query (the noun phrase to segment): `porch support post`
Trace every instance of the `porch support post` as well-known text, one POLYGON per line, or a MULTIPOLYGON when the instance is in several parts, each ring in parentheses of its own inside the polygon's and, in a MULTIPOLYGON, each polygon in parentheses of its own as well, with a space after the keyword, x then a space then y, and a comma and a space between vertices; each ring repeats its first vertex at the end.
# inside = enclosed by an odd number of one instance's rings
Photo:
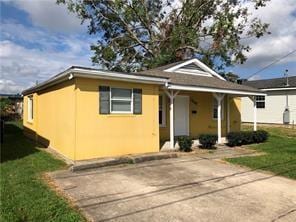
POLYGON ((254 120, 253 130, 256 131, 257 131, 257 108, 256 103, 256 99, 254 96, 253 103, 253 112, 254 118, 253 122, 254 120))
POLYGON ((169 98, 170 100, 170 149, 174 149, 174 99, 178 93, 179 91, 174 92, 173 90, 167 91, 166 89, 165 92, 169 98))
POLYGON ((217 128, 218 134, 218 144, 221 144, 222 142, 222 130, 221 113, 221 100, 222 102, 225 94, 217 93, 213 93, 214 97, 216 98, 218 107, 217 108, 217 126, 218 130, 217 128))
POLYGON ((253 101, 253 130, 256 131, 257 131, 257 111, 256 100, 256 96, 252 96, 248 97, 253 101))
POLYGON ((231 132, 230 131, 230 101, 229 100, 231 99, 230 95, 227 95, 227 133, 231 132))

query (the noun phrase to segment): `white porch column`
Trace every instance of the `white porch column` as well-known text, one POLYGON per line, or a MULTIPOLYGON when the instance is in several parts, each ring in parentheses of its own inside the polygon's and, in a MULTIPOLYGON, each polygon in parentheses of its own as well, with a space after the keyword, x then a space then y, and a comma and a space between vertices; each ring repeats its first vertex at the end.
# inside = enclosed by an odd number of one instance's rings
POLYGON ((218 134, 218 144, 221 144, 222 142, 222 130, 221 113, 221 102, 223 101, 224 95, 224 94, 219 93, 215 93, 213 94, 217 101, 217 106, 218 104, 217 109, 217 126, 218 130, 217 128, 218 134))
POLYGON ((174 147, 174 102, 173 89, 170 93, 170 148, 173 149, 174 147))
POLYGON ((257 131, 257 109, 256 102, 256 98, 254 95, 253 100, 253 117, 254 115, 253 124, 253 130, 256 131, 257 131))
POLYGON ((165 92, 169 98, 170 100, 170 148, 173 149, 174 149, 174 99, 178 93, 180 91, 173 92, 175 91, 171 90, 169 92, 165 90, 165 92))

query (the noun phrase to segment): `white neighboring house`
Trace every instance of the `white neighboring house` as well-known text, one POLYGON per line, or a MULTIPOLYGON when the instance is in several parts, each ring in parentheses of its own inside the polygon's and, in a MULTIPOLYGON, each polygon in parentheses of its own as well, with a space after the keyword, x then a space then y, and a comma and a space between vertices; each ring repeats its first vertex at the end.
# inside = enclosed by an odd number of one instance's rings
MULTIPOLYGON (((260 123, 288 124, 296 124, 296 76, 290 76, 287 83, 287 78, 280 78, 260 80, 248 81, 241 83, 244 85, 246 85, 263 90, 268 96, 256 96, 257 116, 257 122, 260 123)), ((241 106, 242 112, 242 122, 253 122, 253 103, 251 99, 247 97, 243 97, 241 106)))

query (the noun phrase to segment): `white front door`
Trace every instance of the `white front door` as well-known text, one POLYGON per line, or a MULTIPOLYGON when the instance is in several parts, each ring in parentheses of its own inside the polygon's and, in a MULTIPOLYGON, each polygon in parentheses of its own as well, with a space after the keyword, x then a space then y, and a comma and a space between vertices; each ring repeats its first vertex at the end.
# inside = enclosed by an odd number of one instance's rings
POLYGON ((175 136, 185 135, 189 135, 189 96, 176 96, 174 102, 174 130, 175 136))

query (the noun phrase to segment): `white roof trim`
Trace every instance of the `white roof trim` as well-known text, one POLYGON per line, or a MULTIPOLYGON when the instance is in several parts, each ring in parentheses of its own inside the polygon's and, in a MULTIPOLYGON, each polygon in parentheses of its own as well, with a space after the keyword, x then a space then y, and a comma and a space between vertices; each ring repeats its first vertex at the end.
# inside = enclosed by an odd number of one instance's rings
POLYGON ((133 82, 149 83, 158 84, 164 84, 170 80, 166 78, 156 77, 143 76, 135 74, 127 74, 111 72, 108 72, 96 70, 88 70, 79 68, 75 68, 70 71, 75 74, 74 75, 75 77, 94 78, 104 79, 117 80, 133 82))
POLYGON ((103 71, 86 69, 80 68, 71 68, 50 79, 37 85, 25 90, 22 92, 24 95, 28 94, 45 89, 49 87, 59 83, 67 80, 71 80, 74 77, 90 78, 97 79, 106 79, 133 82, 150 84, 154 84, 165 85, 170 80, 166 78, 156 77, 149 77, 132 74, 127 74, 111 72, 107 72, 103 71))
POLYGON ((288 87, 290 88, 286 87, 288 88, 272 88, 260 89, 263 91, 277 91, 292 90, 296 90, 296 87, 288 87))
POLYGON ((221 89, 209 87, 201 87, 177 85, 173 84, 170 84, 166 87, 169 89, 181 90, 190 91, 209 92, 217 93, 221 93, 230 94, 247 96, 254 95, 259 95, 266 96, 267 94, 263 92, 262 93, 258 92, 253 92, 240 90, 226 89, 221 89))
POLYGON ((211 74, 211 75, 216 77, 222 80, 226 81, 225 79, 213 70, 211 69, 199 60, 195 58, 194 58, 172 67, 163 71, 168 72, 177 72, 175 71, 183 66, 193 63, 200 67, 202 69, 207 73, 211 74))

